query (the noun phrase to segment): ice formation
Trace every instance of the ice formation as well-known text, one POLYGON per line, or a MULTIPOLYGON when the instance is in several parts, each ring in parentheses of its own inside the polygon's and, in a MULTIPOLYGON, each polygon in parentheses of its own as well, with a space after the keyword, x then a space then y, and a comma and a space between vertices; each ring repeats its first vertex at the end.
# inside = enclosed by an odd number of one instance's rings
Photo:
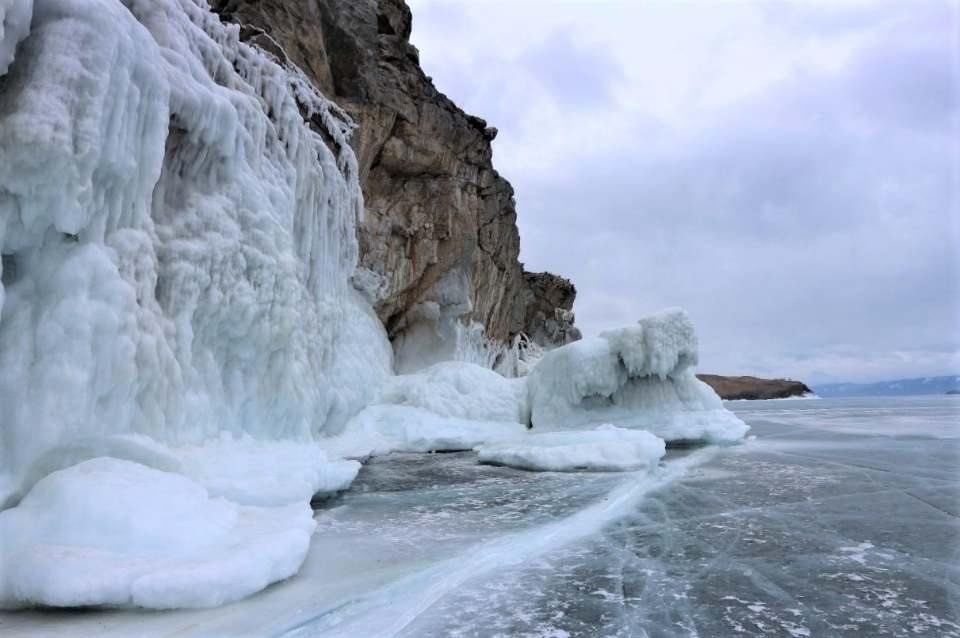
POLYGON ((355 224, 362 207, 348 117, 314 90, 298 72, 239 42, 239 27, 222 25, 200 0, 0 0, 0 405, 5 413, 0 443, 0 507, 19 504, 0 513, 0 568, 5 582, 2 604, 214 604, 249 593, 296 571, 308 538, 308 501, 314 492, 343 488, 356 473, 357 464, 326 457, 314 441, 340 427, 372 398, 391 370, 391 346, 368 302, 349 284, 357 259, 355 224), (236 589, 209 596, 203 570, 171 572, 170 562, 196 553, 139 555, 138 539, 118 539, 172 491, 192 494, 184 521, 217 529, 226 572, 236 574, 236 589), (76 557, 77 574, 93 570, 124 576, 118 590, 92 586, 55 561, 36 558, 54 544, 59 555, 76 557), (137 477, 136 498, 120 501, 112 493, 126 478, 137 477), (99 533, 117 541, 117 552, 90 541, 99 533), (83 503, 69 504, 75 480, 85 486, 83 503), (96 458, 98 471, 84 474, 77 463, 96 458), (134 584, 167 579, 159 590, 134 584), (263 547, 260 530, 270 530, 270 548, 263 547), (175 481, 160 471, 179 472, 175 481))
POLYGON ((517 437, 525 432, 527 419, 526 381, 521 378, 508 378, 480 365, 459 361, 450 361, 436 364, 418 373, 399 375, 388 380, 374 404, 357 414, 348 424, 345 433, 332 445, 354 457, 363 453, 382 454, 394 451, 413 452, 467 450, 487 442, 517 437))
POLYGON ((295 573, 305 557, 315 525, 308 502, 269 508, 243 506, 221 498, 211 498, 206 490, 182 475, 156 470, 137 463, 111 458, 96 458, 48 475, 35 485, 19 506, 0 513, 0 537, 3 541, 3 560, 0 572, 0 607, 32 601, 54 606, 131 605, 155 608, 210 607, 241 598, 295 573))
POLYGON ((712 442, 736 441, 742 438, 749 427, 724 408, 721 400, 710 387, 696 379, 691 368, 697 361, 697 339, 691 321, 681 309, 670 309, 639 321, 638 325, 602 333, 599 337, 584 339, 547 352, 532 369, 527 378, 532 424, 535 431, 574 429, 607 423, 648 431, 668 441, 697 440, 712 442))
POLYGON ((616 471, 634 470, 654 465, 665 455, 665 442, 660 438, 642 430, 632 430, 606 425, 598 428, 569 431, 535 432, 509 440, 482 445, 477 448, 480 463, 508 466, 537 471, 569 471, 573 470, 616 471))

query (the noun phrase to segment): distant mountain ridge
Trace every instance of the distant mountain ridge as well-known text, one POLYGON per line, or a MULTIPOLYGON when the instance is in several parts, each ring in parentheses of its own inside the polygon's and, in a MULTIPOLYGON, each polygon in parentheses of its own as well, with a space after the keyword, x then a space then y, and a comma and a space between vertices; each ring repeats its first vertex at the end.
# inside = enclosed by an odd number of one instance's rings
POLYGON ((960 392, 960 375, 950 375, 946 376, 912 378, 870 383, 836 383, 813 386, 814 393, 822 397, 887 396, 929 395, 939 395, 960 392))

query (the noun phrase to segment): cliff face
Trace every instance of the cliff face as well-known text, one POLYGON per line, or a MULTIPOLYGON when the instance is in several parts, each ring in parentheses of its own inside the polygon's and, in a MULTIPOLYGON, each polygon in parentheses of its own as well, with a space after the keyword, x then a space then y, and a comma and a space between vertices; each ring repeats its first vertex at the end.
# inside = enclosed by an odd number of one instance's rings
POLYGON ((491 166, 491 142, 498 132, 481 119, 466 114, 438 90, 420 68, 417 49, 410 44, 411 12, 403 0, 212 0, 222 20, 240 24, 242 37, 301 69, 320 90, 339 104, 359 125, 351 141, 358 158, 366 214, 359 231, 360 265, 355 284, 370 297, 392 340, 419 327, 420 334, 438 332, 422 329, 424 323, 450 322, 459 317, 484 323, 488 336, 504 342, 522 330, 542 345, 560 344, 579 337, 571 312, 576 290, 569 281, 546 273, 525 273, 519 259, 519 240, 512 186, 491 166))

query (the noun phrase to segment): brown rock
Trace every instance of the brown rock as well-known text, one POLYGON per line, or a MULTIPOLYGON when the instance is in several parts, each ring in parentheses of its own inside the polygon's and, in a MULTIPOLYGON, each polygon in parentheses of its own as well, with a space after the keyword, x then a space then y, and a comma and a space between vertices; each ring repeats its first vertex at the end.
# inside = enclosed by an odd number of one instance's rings
POLYGON ((419 66, 419 53, 409 41, 412 15, 403 0, 212 0, 212 7, 226 21, 238 23, 246 40, 301 69, 327 97, 337 102, 359 126, 352 140, 358 160, 366 214, 359 231, 360 269, 356 280, 374 301, 377 312, 392 338, 425 315, 481 321, 490 337, 505 341, 523 330, 544 346, 580 338, 571 312, 576 289, 566 280, 546 273, 525 273, 519 260, 519 240, 512 186, 493 169, 491 143, 498 131, 482 119, 465 113, 437 89, 419 66))
POLYGON ((802 382, 786 379, 766 379, 749 376, 736 376, 730 377, 706 374, 697 374, 698 378, 712 387, 723 400, 749 399, 753 400, 797 397, 812 393, 811 389, 802 382))

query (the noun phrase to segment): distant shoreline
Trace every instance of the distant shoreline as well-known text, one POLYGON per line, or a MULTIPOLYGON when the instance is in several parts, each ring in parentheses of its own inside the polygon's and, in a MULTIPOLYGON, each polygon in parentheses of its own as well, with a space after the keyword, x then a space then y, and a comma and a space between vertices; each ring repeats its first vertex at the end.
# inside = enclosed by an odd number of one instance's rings
POLYGON ((708 374, 698 374, 698 378, 709 385, 723 400, 758 400, 812 398, 817 395, 803 382, 787 379, 767 379, 750 376, 727 376, 708 374))

